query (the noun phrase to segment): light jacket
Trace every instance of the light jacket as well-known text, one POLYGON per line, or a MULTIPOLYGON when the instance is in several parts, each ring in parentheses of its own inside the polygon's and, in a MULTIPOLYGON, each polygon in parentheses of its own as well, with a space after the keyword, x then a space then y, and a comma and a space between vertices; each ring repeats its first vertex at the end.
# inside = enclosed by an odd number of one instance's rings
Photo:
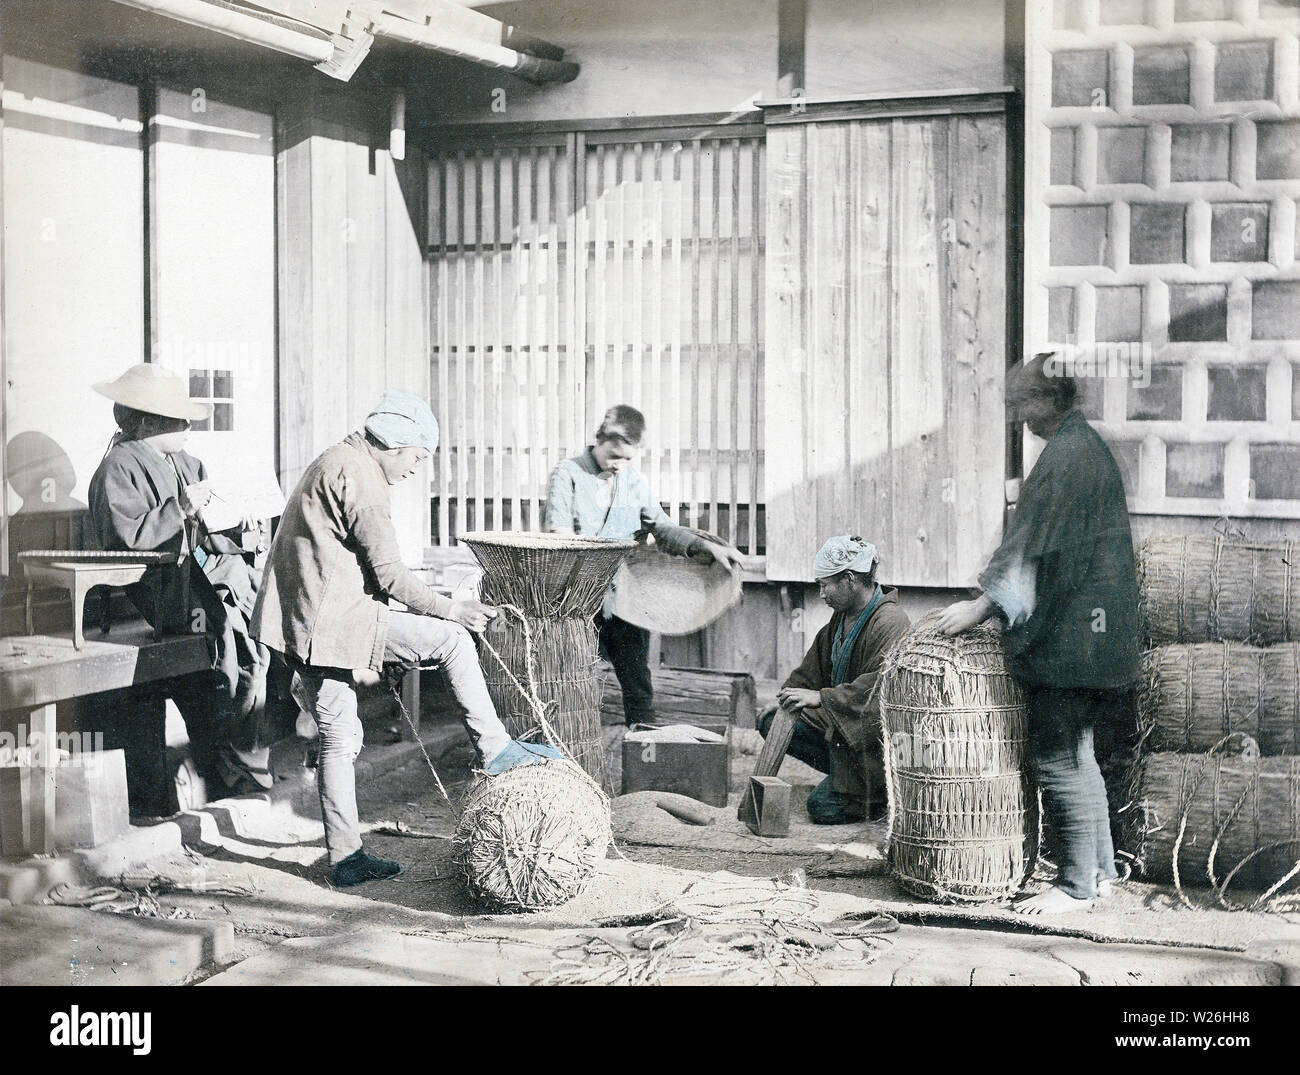
MULTIPOLYGON (((692 555, 703 549, 705 542, 689 529, 676 525, 653 497, 646 477, 633 467, 627 464, 615 475, 611 499, 607 507, 600 504, 603 480, 592 450, 589 446, 583 453, 561 462, 555 469, 549 481, 544 524, 548 532, 572 532, 578 535, 614 541, 630 540, 643 530, 652 533, 658 548, 675 555, 692 555)), ((601 608, 606 618, 613 616, 615 601, 612 583, 601 608)))
POLYGON ((390 597, 417 613, 447 617, 453 602, 429 588, 403 563, 390 513, 390 488, 372 448, 362 433, 355 432, 314 459, 291 494, 275 536, 252 622, 252 634, 266 645, 304 664, 331 669, 382 668, 390 597))

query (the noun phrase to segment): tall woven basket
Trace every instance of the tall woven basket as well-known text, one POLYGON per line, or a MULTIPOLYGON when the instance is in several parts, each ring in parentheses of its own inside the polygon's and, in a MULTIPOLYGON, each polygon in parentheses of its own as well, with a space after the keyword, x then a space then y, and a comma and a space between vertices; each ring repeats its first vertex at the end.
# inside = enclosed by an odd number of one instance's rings
POLYGON ((949 638, 923 622, 896 646, 887 660, 880 687, 890 810, 890 863, 901 885, 917 896, 944 902, 989 902, 1007 899, 1020 888, 1035 864, 1038 842, 1038 799, 1025 771, 1028 722, 1021 692, 1005 667, 1000 636, 990 628, 979 627, 949 638))
POLYGON ((535 694, 544 708, 547 722, 573 758, 598 783, 602 780, 604 755, 600 714, 601 689, 596 669, 598 637, 592 620, 618 567, 636 543, 603 541, 573 536, 525 532, 475 532, 461 536, 485 570, 479 593, 485 602, 518 610, 496 617, 485 636, 502 659, 502 664, 485 655, 485 677, 492 701, 512 738, 538 738, 540 730, 537 713, 528 696, 535 694))

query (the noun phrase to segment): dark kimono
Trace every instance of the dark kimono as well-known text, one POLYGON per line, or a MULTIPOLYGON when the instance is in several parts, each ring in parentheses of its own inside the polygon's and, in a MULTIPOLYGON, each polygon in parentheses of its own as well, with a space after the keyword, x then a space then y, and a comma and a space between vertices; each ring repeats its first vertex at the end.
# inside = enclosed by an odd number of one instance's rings
POLYGON ((869 777, 880 770, 882 762, 882 732, 877 685, 887 652, 910 628, 909 619, 899 603, 896 588, 882 588, 881 597, 854 642, 845 681, 834 686, 832 646, 845 614, 836 611, 829 624, 819 631, 801 664, 787 678, 782 686, 820 691, 821 706, 803 711, 800 719, 818 726, 825 735, 831 762, 832 786, 836 792, 858 798, 867 798, 870 788, 869 777))
POLYGON ((1136 569, 1125 494, 1120 473, 1106 444, 1077 409, 1069 411, 1049 441, 1023 486, 1004 538, 979 581, 1006 617, 1005 647, 1011 672, 1024 683, 1066 688, 1123 689, 1136 680, 1140 651, 1136 569))
MULTIPOLYGON (((180 568, 157 567, 126 592, 150 624, 171 631, 190 631, 202 623, 218 681, 214 689, 195 690, 192 683, 175 699, 189 721, 186 705, 208 707, 212 693, 221 712, 204 714, 204 720, 226 723, 232 747, 245 769, 266 769, 266 750, 259 747, 265 715, 269 650, 249 636, 248 628, 261 573, 230 533, 203 534, 197 550, 180 568), (180 571, 189 571, 189 604, 184 605, 180 571)), ((170 458, 142 441, 119 441, 111 447, 92 478, 89 488, 90 521, 99 546, 108 550, 181 551, 184 540, 184 516, 179 501, 182 480, 187 486, 207 477, 201 461, 181 451, 170 458)))

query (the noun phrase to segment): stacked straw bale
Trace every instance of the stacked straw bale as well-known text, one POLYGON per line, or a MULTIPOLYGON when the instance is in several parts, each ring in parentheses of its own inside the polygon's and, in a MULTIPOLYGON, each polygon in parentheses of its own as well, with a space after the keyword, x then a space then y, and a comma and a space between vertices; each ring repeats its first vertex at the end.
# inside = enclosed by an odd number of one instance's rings
POLYGON ((1006 899, 1020 888, 1035 862, 1038 837, 1037 798, 1024 770, 1027 735, 1026 713, 1021 692, 1005 666, 1000 636, 983 626, 950 639, 922 623, 892 650, 881 679, 881 705, 890 807, 890 863, 902 887, 924 898, 948 902, 986 902, 1006 899))
POLYGON ((1206 752, 1231 733, 1240 732, 1253 738, 1264 756, 1300 755, 1300 644, 1290 643, 1260 649, 1235 642, 1164 646, 1148 651, 1143 657, 1143 675, 1138 697, 1140 716, 1150 749, 1161 751, 1206 752))
POLYGON ((599 721, 602 686, 596 654, 597 634, 592 618, 572 616, 554 620, 525 615, 524 622, 513 616, 501 615, 491 622, 485 636, 505 661, 506 669, 489 657, 484 663, 485 681, 497 712, 512 738, 536 738, 540 730, 535 710, 516 684, 535 689, 546 710, 548 723, 577 763, 599 780, 605 752, 599 721), (532 644, 533 678, 528 681, 528 646, 532 644))
POLYGON ((1165 882, 1174 882, 1174 848, 1178 847, 1178 880, 1188 884, 1223 884, 1234 869, 1238 869, 1231 883, 1264 889, 1284 877, 1300 857, 1300 757, 1261 757, 1251 761, 1242 757, 1202 754, 1154 753, 1145 757, 1140 790, 1146 820, 1138 856, 1147 877, 1165 882))
POLYGON ((1300 641, 1300 541, 1269 544, 1232 541, 1221 537, 1185 536, 1150 538, 1142 544, 1137 561, 1145 627, 1151 646, 1225 640, 1264 645, 1300 641))
POLYGON ((1145 630, 1152 647, 1144 656, 1138 700, 1146 750, 1132 776, 1134 830, 1128 839, 1144 875, 1155 880, 1215 886, 1222 901, 1228 882, 1270 893, 1293 885, 1300 872, 1300 643, 1300 542, 1262 544, 1210 536, 1152 538, 1144 543, 1137 558, 1145 630))

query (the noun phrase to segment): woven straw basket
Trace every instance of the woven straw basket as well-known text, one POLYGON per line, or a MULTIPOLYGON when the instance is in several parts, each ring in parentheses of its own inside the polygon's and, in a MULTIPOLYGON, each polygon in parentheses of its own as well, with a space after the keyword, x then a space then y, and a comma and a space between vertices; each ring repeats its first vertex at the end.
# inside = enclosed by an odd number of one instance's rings
POLYGON ((551 618, 573 615, 593 616, 600 607, 605 592, 624 557, 635 547, 634 541, 614 542, 568 535, 528 532, 478 532, 465 533, 459 540, 467 544, 485 571, 480 590, 483 601, 492 604, 512 604, 531 616, 551 618))

